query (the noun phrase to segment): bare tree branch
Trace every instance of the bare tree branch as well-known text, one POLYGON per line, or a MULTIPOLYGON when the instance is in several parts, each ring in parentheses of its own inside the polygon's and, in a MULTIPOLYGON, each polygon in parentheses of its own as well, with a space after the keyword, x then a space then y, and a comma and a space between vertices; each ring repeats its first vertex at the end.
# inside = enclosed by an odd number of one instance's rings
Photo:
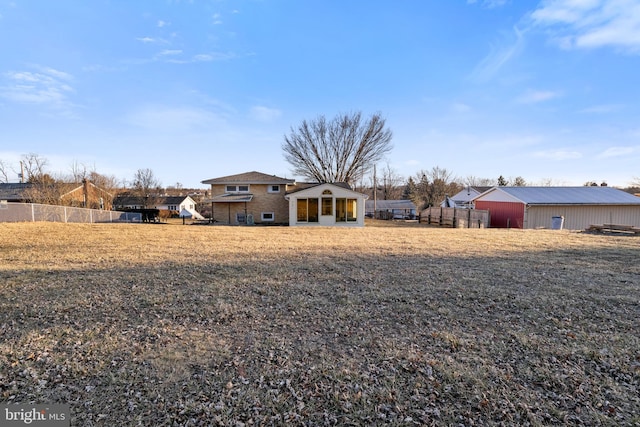
POLYGON ((46 172, 46 167, 48 163, 47 159, 38 155, 34 153, 30 153, 22 155, 22 163, 26 177, 26 181, 29 182, 37 181, 42 179, 46 172))
POLYGON ((8 170, 9 166, 8 165, 4 160, 0 159, 0 182, 6 183, 10 182, 8 180, 8 174, 9 174, 8 170))
POLYGON ((293 167, 293 173, 320 182, 345 182, 352 184, 369 171, 377 161, 381 160, 383 156, 391 150, 392 131, 385 128, 385 120, 379 114, 375 114, 365 121, 362 116, 360 112, 340 115, 328 122, 323 115, 310 122, 304 120, 295 130, 292 126, 290 135, 286 136, 283 148, 285 158, 293 167))
POLYGON ((147 169, 138 169, 135 174, 132 186, 135 194, 142 198, 144 207, 146 208, 153 203, 153 193, 157 193, 161 185, 159 180, 155 176, 151 169, 145 168, 147 169))

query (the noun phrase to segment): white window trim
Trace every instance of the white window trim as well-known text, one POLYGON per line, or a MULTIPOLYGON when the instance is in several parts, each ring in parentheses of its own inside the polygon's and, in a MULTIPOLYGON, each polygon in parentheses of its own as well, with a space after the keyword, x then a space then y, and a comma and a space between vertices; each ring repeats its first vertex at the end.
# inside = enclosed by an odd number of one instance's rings
POLYGON ((280 193, 280 185, 272 184, 270 185, 268 185, 268 193, 280 193), (275 190, 274 192, 273 187, 277 187, 278 189, 276 192, 275 190))
POLYGON ((271 222, 275 220, 275 216, 274 212, 261 212, 261 221, 266 222, 271 222), (271 218, 265 218, 265 214, 270 215, 271 215, 271 218))
POLYGON ((248 184, 240 184, 238 185, 225 185, 225 193, 249 193, 250 191, 250 185, 248 184), (246 186, 248 188, 245 190, 241 190, 238 188, 242 186, 246 186))

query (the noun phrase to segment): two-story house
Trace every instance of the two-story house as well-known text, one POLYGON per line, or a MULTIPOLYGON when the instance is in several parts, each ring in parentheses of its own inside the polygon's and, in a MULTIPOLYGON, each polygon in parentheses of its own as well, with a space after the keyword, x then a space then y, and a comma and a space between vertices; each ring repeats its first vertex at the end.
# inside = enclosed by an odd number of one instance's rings
POLYGON ((295 180, 254 171, 206 180, 201 183, 211 185, 211 197, 203 202, 211 204, 212 218, 215 223, 226 224, 260 224, 340 226, 363 226, 366 195, 351 190, 348 185, 341 183, 296 183, 295 180))
POLYGON ((203 203, 211 203, 212 218, 215 223, 230 224, 252 224, 256 223, 269 224, 287 224, 289 220, 288 203, 284 198, 287 191, 296 184, 294 179, 288 179, 253 171, 239 174, 205 180, 201 183, 211 185, 211 198, 204 200, 203 203))

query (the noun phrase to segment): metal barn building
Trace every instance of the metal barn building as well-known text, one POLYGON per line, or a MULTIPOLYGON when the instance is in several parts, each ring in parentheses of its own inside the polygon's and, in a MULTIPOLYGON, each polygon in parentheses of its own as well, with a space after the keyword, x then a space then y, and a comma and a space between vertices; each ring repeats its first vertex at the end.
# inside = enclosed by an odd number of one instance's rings
POLYGON ((521 228, 526 229, 551 228, 553 217, 563 217, 564 229, 583 230, 592 225, 611 224, 640 226, 640 198, 616 188, 583 186, 585 187, 494 187, 474 198, 475 209, 490 210, 490 226, 501 228, 521 228))

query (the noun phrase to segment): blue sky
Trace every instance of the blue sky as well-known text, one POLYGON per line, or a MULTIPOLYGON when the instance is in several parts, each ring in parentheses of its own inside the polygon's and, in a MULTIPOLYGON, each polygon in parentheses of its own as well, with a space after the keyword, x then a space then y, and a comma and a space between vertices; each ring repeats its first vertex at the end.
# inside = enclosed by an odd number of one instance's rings
POLYGON ((151 168, 162 184, 204 188, 201 180, 254 170, 293 178, 281 150, 284 135, 303 120, 355 111, 383 114, 393 134, 394 149, 384 162, 405 178, 438 165, 460 177, 497 178, 522 176, 530 184, 579 185, 592 180, 625 187, 640 174, 640 0, 481 0, 333 1, 329 0, 101 1, 0 1, 0 160, 15 167, 23 153, 35 153, 47 159, 50 173, 69 174, 73 163, 129 181, 137 169, 151 168))

